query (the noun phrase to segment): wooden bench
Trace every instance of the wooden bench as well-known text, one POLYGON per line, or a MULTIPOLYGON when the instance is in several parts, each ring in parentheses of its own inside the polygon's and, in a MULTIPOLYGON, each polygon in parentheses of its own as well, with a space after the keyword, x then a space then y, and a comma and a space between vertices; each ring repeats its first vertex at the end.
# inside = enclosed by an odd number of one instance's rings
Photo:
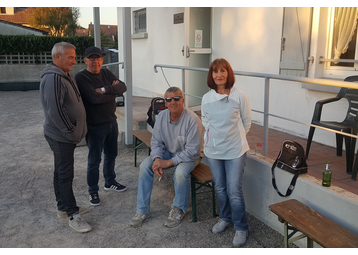
POLYGON ((151 148, 151 143, 152 133, 147 130, 132 130, 131 132, 133 135, 135 139, 134 144, 135 157, 134 160, 134 165, 136 168, 137 158, 137 149, 143 145, 141 144, 145 144, 149 149, 149 154, 150 156, 151 148))
POLYGON ((288 244, 303 238, 307 236, 307 248, 313 248, 313 241, 326 248, 349 248, 358 247, 358 236, 351 232, 302 203, 294 199, 285 201, 275 204, 269 206, 269 209, 278 216, 278 220, 284 224, 284 247, 287 248, 288 244), (298 230, 302 235, 292 238, 291 238, 298 230), (293 230, 289 235, 288 230, 293 230))
POLYGON ((209 166, 206 165, 202 163, 199 163, 193 170, 191 173, 191 186, 192 208, 192 220, 193 222, 197 222, 196 201, 196 199, 197 191, 203 187, 207 187, 211 189, 212 197, 212 209, 213 217, 216 217, 216 211, 215 192, 213 180, 211 172, 209 166))
MULTIPOLYGON (((192 218, 193 222, 197 222, 196 199, 197 191, 203 187, 207 187, 211 189, 212 197, 213 217, 216 217, 216 213, 215 192, 214 185, 211 172, 209 167, 203 163, 199 163, 193 170, 191 173, 191 187, 192 209, 192 218)), ((152 133, 147 130, 133 130, 130 132, 134 135, 135 141, 135 155, 134 164, 136 167, 137 159, 137 149, 144 143, 149 149, 149 156, 151 149, 151 141, 152 133)))

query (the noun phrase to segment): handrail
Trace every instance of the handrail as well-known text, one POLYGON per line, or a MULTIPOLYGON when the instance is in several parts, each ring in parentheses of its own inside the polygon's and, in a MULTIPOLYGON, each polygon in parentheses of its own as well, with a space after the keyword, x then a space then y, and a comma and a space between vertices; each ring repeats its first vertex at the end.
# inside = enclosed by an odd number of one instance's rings
POLYGON ((124 62, 115 62, 113 63, 103 64, 102 67, 105 67, 113 65, 117 65, 121 64, 122 65, 122 69, 124 69, 124 62))
MULTIPOLYGON (((340 87, 344 87, 348 88, 357 89, 357 85, 350 82, 327 79, 322 79, 302 77, 291 76, 285 75, 279 75, 263 73, 259 73, 238 71, 234 71, 235 76, 236 75, 263 78, 265 79, 264 106, 264 111, 251 110, 259 113, 263 113, 264 117, 263 124, 264 133, 263 140, 263 155, 266 156, 267 155, 268 135, 268 117, 270 116, 301 124, 309 126, 336 133, 354 138, 358 138, 358 136, 343 132, 330 129, 307 123, 301 122, 291 119, 268 113, 269 105, 269 97, 270 79, 283 80, 303 83, 307 83, 321 85, 340 87)), ((183 66, 167 65, 155 64, 154 67, 154 72, 157 73, 158 72, 157 68, 163 68, 180 69, 182 72, 182 89, 185 94, 185 70, 194 71, 208 72, 209 68, 198 68, 183 66)))
POLYGON ((325 59, 322 57, 319 59, 320 63, 327 62, 333 62, 348 63, 358 63, 358 60, 348 59, 325 59))

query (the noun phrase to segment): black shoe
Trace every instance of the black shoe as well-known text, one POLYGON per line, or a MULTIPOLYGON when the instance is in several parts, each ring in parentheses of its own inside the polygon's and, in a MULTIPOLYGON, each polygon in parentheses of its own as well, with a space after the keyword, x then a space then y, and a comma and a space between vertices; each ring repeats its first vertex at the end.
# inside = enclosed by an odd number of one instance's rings
POLYGON ((105 185, 104 190, 109 191, 109 190, 113 190, 118 192, 122 192, 126 190, 127 188, 123 185, 122 185, 117 182, 113 183, 115 184, 109 185, 105 185))
POLYGON ((91 205, 96 206, 100 205, 100 200, 98 194, 99 193, 92 193, 94 194, 90 194, 89 198, 90 202, 91 205))

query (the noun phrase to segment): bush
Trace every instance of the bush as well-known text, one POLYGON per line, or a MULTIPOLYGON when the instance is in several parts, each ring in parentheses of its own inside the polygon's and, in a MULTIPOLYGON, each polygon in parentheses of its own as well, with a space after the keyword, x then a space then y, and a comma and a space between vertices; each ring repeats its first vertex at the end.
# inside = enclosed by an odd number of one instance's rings
POLYGON ((41 52, 47 51, 51 51, 54 44, 64 41, 73 44, 76 48, 76 54, 83 55, 87 47, 94 46, 94 41, 93 37, 51 37, 45 36, 23 35, 0 35, 0 55, 11 54, 16 54, 19 52, 30 54, 37 54, 41 52))

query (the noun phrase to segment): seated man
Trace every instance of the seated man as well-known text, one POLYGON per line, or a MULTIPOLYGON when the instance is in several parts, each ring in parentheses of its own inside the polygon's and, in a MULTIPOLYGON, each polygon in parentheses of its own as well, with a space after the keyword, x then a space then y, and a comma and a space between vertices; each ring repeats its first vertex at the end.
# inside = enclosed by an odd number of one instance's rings
POLYGON ((202 137, 201 128, 201 122, 198 116, 193 112, 184 108, 184 100, 183 93, 178 87, 171 87, 164 94, 167 109, 159 113, 155 123, 151 143, 151 155, 142 162, 140 166, 137 200, 137 210, 135 215, 129 224, 134 227, 139 227, 146 220, 150 217, 150 200, 153 184, 153 178, 154 174, 160 177, 164 177, 164 170, 173 166, 176 166, 174 177, 175 198, 165 224, 168 227, 174 227, 180 224, 187 210, 190 187, 190 173, 200 161, 201 137, 202 137))

